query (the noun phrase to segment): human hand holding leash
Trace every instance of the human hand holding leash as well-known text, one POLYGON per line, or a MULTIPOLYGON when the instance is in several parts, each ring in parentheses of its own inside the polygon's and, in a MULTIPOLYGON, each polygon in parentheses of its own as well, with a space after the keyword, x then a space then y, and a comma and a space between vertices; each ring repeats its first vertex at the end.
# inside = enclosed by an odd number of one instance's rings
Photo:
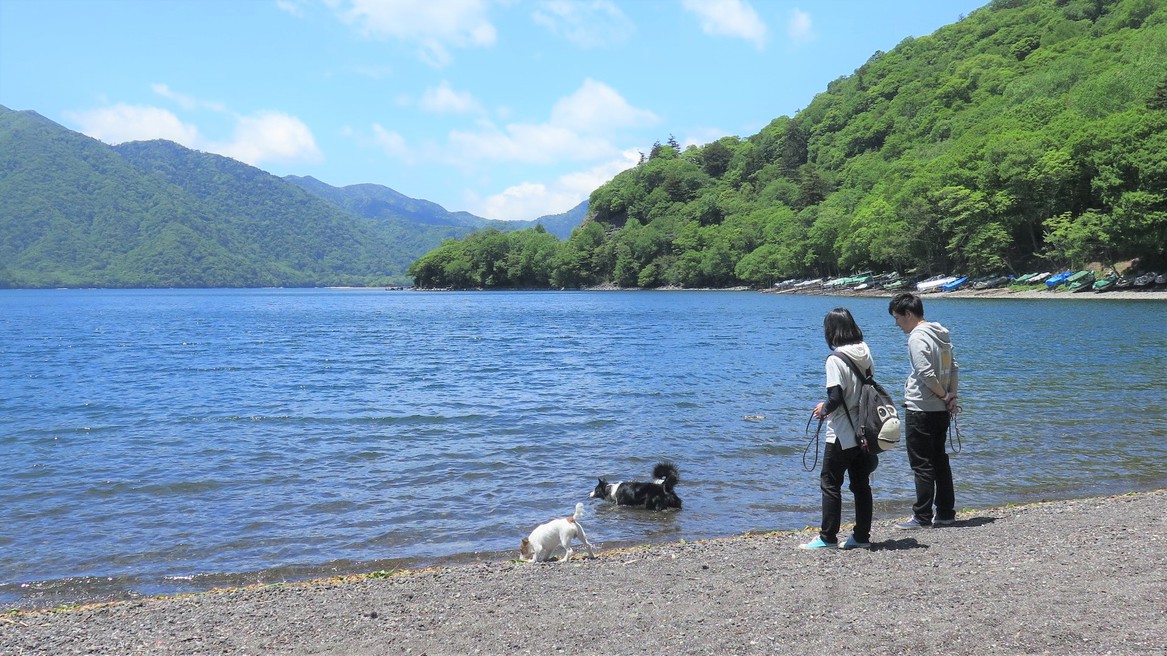
POLYGON ((957 404, 957 393, 953 391, 945 394, 943 398, 947 409, 950 414, 954 415, 959 412, 959 407, 957 404))

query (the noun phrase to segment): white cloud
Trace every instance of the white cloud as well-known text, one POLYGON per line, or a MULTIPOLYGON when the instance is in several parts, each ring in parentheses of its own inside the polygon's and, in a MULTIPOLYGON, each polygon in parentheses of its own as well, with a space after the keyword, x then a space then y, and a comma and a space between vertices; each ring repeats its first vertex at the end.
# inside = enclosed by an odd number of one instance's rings
POLYGON ((637 165, 640 155, 636 149, 622 151, 617 157, 586 170, 566 174, 557 178, 550 186, 540 183, 527 181, 508 187, 501 192, 481 199, 473 198, 469 200, 470 211, 483 217, 506 220, 529 220, 548 215, 566 212, 588 198, 591 192, 614 177, 617 173, 637 165))
POLYGON ((319 161, 322 157, 309 128, 296 117, 279 112, 268 111, 249 116, 240 117, 236 124, 234 138, 230 143, 208 144, 207 149, 255 166, 265 162, 276 162, 283 163, 319 161))
POLYGON ((812 20, 810 14, 796 8, 792 10, 790 19, 787 26, 787 33, 791 40, 797 43, 803 43, 808 42, 814 39, 815 35, 812 30, 812 20))
POLYGON ((660 119, 652 112, 633 107, 608 85, 588 79, 578 90, 556 102, 548 121, 543 123, 509 123, 501 128, 489 121, 479 121, 477 131, 455 130, 448 134, 449 159, 465 162, 503 162, 550 163, 558 161, 585 161, 610 157, 617 151, 610 141, 618 130, 653 125, 660 119))
MULTIPOLYGON (((583 200, 593 191, 605 183, 609 181, 619 173, 637 165, 640 159, 640 151, 635 148, 623 150, 616 158, 602 163, 586 170, 567 174, 559 178, 558 183, 562 188, 572 191, 578 195, 578 199, 572 206, 583 200)), ((558 211, 565 211, 570 206, 558 211)))
MULTIPOLYGON (((502 219, 528 219, 566 211, 586 198, 594 190, 619 172, 636 164, 641 156, 636 148, 623 151, 613 143, 627 140, 625 133, 656 125, 660 120, 653 112, 633 106, 612 88, 598 81, 587 79, 574 91, 554 103, 545 121, 497 121, 482 114, 467 128, 449 130, 443 143, 408 144, 403 135, 374 123, 369 144, 387 155, 412 165, 421 160, 453 166, 468 176, 492 177, 502 164, 533 164, 549 168, 574 163, 584 169, 557 178, 553 183, 525 180, 488 197, 474 192, 463 192, 466 206, 479 215, 502 219)), ((438 88, 431 89, 416 105, 432 111, 449 110, 481 111, 479 103, 468 94, 459 93, 443 82, 438 88)), ((413 105, 408 99, 398 99, 399 104, 413 105)), ((495 110, 494 117, 504 112, 495 110)))
POLYGON ((587 48, 600 47, 625 42, 635 31, 634 23, 610 0, 546 0, 540 3, 532 15, 532 20, 537 24, 581 47, 587 48))
POLYGON ((79 131, 89 136, 114 145, 130 141, 166 139, 194 149, 200 140, 197 128, 183 123, 176 115, 166 110, 155 107, 119 104, 97 109, 65 113, 66 117, 79 125, 79 131))
POLYGON ((617 92, 607 85, 587 78, 579 89, 572 94, 558 101, 552 109, 551 120, 552 124, 587 133, 605 132, 611 129, 652 125, 658 122, 658 117, 650 111, 634 108, 617 92))
POLYGON ((703 146, 707 144, 720 139, 733 133, 719 128, 707 127, 696 129, 687 134, 679 141, 683 151, 690 146, 703 146))
POLYGON ((181 108, 188 110, 193 110, 203 108, 215 111, 225 111, 225 106, 221 103, 201 100, 192 96, 180 93, 170 89, 168 85, 160 83, 151 85, 152 91, 156 94, 177 103, 181 108))
POLYGON ((442 81, 438 87, 427 89, 420 99, 419 106, 425 110, 438 113, 479 113, 483 110, 477 100, 468 92, 457 92, 452 89, 448 82, 442 81))
POLYGON ((594 136, 583 135, 573 130, 544 123, 540 124, 509 124, 501 129, 491 124, 482 125, 478 131, 451 131, 448 136, 450 150, 449 157, 454 161, 518 162, 540 164, 546 164, 566 160, 580 161, 610 154, 613 149, 606 139, 594 136))
POLYGON ((744 0, 683 0, 684 8, 698 16, 702 30, 707 34, 715 36, 725 36, 742 39, 753 43, 759 49, 764 47, 767 31, 766 26, 749 3, 744 0))
MULTIPOLYGON (((546 214, 545 209, 550 206, 571 208, 571 198, 566 195, 551 191, 543 183, 521 182, 485 199, 472 213, 489 218, 504 220, 529 220, 546 214)), ((558 213, 564 210, 560 210, 552 213, 558 213)))
POLYGON ((374 144, 384 151, 386 155, 403 160, 407 162, 412 161, 412 154, 403 136, 397 132, 388 130, 379 124, 373 124, 373 130, 374 136, 373 140, 374 144))
POLYGON ((420 59, 433 66, 442 68, 453 60, 448 48, 483 47, 494 45, 497 32, 486 16, 488 4, 485 0, 325 0, 344 22, 355 27, 367 37, 393 39, 418 45, 420 59))
POLYGON ((119 104, 97 109, 66 113, 66 117, 78 124, 82 133, 114 145, 130 141, 162 139, 172 141, 189 148, 220 154, 254 166, 267 162, 309 162, 321 160, 321 156, 311 132, 305 124, 297 118, 280 112, 261 112, 251 116, 236 117, 234 136, 230 141, 212 142, 204 138, 195 126, 184 123, 172 112, 156 107, 119 104))
POLYGON ((304 12, 302 4, 296 0, 277 0, 275 4, 277 8, 290 14, 295 17, 300 18, 304 16, 304 12))

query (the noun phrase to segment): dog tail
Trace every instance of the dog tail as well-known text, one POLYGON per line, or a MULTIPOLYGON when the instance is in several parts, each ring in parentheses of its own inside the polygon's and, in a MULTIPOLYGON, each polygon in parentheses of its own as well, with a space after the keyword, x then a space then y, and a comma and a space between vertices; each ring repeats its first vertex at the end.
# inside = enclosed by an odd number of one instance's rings
POLYGON ((653 478, 661 481, 669 491, 679 480, 679 473, 675 465, 670 462, 661 462, 656 465, 653 470, 653 478))
POLYGON ((584 503, 580 502, 576 504, 574 513, 571 519, 577 521, 583 517, 584 511, 584 503))

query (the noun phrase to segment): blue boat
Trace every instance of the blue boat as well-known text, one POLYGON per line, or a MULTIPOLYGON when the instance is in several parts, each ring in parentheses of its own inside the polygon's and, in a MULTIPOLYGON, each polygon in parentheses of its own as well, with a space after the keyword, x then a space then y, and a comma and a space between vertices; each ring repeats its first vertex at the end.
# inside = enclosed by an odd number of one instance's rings
POLYGON ((955 279, 942 285, 941 286, 942 291, 947 292, 955 291, 969 281, 968 276, 963 276, 955 279))
POLYGON ((916 290, 921 293, 934 292, 942 288, 943 285, 950 283, 958 279, 958 276, 948 276, 940 275, 916 283, 916 290))
POLYGON ((1073 272, 1068 270, 1049 277, 1044 281, 1048 289, 1054 289, 1066 282, 1069 277, 1073 275, 1073 272))

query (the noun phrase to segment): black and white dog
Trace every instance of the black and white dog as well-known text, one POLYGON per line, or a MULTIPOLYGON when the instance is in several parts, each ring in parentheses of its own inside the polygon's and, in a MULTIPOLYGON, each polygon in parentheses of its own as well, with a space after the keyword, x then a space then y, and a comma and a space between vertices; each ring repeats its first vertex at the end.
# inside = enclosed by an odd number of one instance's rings
POLYGON ((641 507, 652 510, 663 510, 671 508, 682 509, 682 500, 674 493, 674 487, 679 480, 678 470, 672 463, 662 462, 653 467, 653 482, 629 481, 621 481, 609 483, 602 477, 588 497, 604 499, 621 506, 641 507))

